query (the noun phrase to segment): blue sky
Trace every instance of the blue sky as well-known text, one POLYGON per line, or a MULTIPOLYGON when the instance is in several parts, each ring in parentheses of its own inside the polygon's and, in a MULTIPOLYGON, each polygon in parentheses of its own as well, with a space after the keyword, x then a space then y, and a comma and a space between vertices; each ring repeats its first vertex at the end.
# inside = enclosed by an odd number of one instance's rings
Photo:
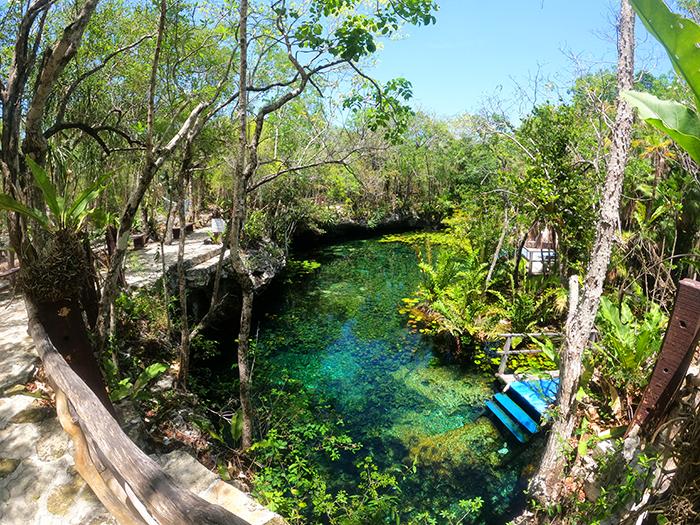
MULTIPOLYGON (((577 68, 567 54, 576 54, 581 64, 596 70, 603 65, 613 66, 616 61, 615 43, 609 39, 615 35, 612 26, 615 13, 619 12, 619 0, 438 0, 440 7, 435 25, 424 27, 405 27, 408 38, 398 41, 384 41, 384 48, 379 54, 379 63, 371 75, 382 81, 402 76, 412 82, 414 94, 413 105, 443 116, 450 116, 465 112, 476 112, 483 98, 499 92, 501 98, 512 99, 517 91, 516 84, 528 86, 528 77, 534 78, 539 70, 564 84, 575 75, 577 68)), ((661 48, 647 33, 637 18, 636 29, 638 43, 637 66, 643 65, 657 74, 670 72, 671 67, 661 48), (649 56, 662 58, 655 61, 649 56)), ((546 85, 540 84, 539 102, 547 98, 546 85)))

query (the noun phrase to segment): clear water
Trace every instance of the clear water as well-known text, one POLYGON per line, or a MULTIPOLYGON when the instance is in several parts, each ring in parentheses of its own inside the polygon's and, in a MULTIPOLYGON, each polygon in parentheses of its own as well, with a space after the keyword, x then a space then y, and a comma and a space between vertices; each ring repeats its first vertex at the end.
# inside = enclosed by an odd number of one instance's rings
MULTIPOLYGON (((402 512, 409 516, 415 512, 430 511, 436 518, 441 510, 456 510, 457 501, 480 496, 484 501, 481 523, 504 524, 523 490, 518 484, 522 469, 529 461, 527 448, 519 447, 497 429, 484 413, 484 404, 494 393, 493 378, 470 372, 455 365, 440 365, 435 358, 431 339, 407 328, 407 315, 400 313, 403 298, 412 296, 420 279, 416 254, 410 246, 366 240, 336 245, 314 255, 321 266, 313 275, 286 286, 275 308, 266 303, 266 314, 259 331, 261 349, 275 349, 269 360, 312 389, 334 399, 336 411, 341 415, 351 436, 360 442, 381 468, 417 466, 415 474, 411 473, 400 483, 402 512)), ((347 474, 339 463, 338 479, 347 479, 347 474)))

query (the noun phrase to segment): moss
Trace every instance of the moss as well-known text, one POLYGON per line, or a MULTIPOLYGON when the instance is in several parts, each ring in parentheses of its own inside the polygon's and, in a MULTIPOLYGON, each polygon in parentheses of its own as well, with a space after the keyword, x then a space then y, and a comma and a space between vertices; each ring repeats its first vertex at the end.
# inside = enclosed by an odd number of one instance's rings
MULTIPOLYGON (((457 429, 440 434, 432 435, 421 433, 409 427, 405 427, 402 441, 408 450, 408 455, 405 459, 405 463, 432 467, 436 474, 450 477, 455 468, 478 468, 483 465, 484 455, 490 458, 489 449, 496 450, 499 446, 500 435, 487 418, 479 418, 476 422, 465 425, 457 429)), ((494 467, 501 463, 498 457, 498 462, 494 467)))
POLYGON ((77 474, 69 483, 56 487, 49 496, 47 502, 47 510, 55 515, 66 515, 74 501, 84 482, 77 474))
POLYGON ((0 480, 8 476, 17 469, 21 462, 21 460, 17 459, 0 457, 0 480))
POLYGON ((3 395, 7 397, 11 397, 18 394, 25 392, 26 388, 24 385, 15 385, 5 391, 3 395))
POLYGON ((37 423, 53 415, 51 409, 47 407, 41 407, 37 408, 28 408, 18 413, 10 419, 10 424, 37 423))

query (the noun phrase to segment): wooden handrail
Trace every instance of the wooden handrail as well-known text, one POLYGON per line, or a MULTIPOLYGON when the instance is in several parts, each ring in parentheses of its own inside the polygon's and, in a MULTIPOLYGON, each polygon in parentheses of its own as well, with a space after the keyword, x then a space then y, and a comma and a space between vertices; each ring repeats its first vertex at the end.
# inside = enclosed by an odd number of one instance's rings
POLYGON ((183 488, 130 440, 94 394, 68 365, 65 360, 54 347, 39 320, 36 307, 29 298, 25 297, 29 321, 28 328, 48 376, 57 389, 57 402, 62 424, 74 440, 77 458, 76 465, 80 472, 108 510, 124 525, 155 523, 162 525, 250 525, 246 521, 220 506, 211 504, 183 488), (76 416, 67 419, 67 405, 69 401, 76 416), (111 487, 115 481, 118 485, 115 490, 111 487), (114 499, 123 500, 121 504, 115 503, 114 499), (106 494, 106 487, 111 491, 112 495, 106 494))
POLYGON ((539 333, 516 333, 496 334, 500 338, 506 337, 506 341, 503 350, 495 353, 502 356, 501 360, 499 364, 498 374, 503 374, 506 368, 509 355, 518 354, 540 353, 542 351, 538 349, 520 350, 510 350, 512 343, 512 339, 518 337, 555 337, 557 336, 562 337, 565 335, 558 332, 543 332, 539 333))

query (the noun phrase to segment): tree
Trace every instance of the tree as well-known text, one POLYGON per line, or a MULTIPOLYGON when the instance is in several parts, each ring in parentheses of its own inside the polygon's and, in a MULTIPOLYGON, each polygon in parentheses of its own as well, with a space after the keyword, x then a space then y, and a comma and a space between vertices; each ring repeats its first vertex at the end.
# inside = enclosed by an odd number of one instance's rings
MULTIPOLYGON (((168 8, 164 0, 160 4, 160 19, 150 73, 146 122, 145 151, 138 178, 121 213, 119 224, 117 250, 113 253, 103 288, 95 336, 97 350, 103 352, 109 325, 110 306, 116 297, 119 270, 122 266, 127 249, 129 237, 140 205, 156 174, 173 155, 177 148, 182 147, 181 171, 188 172, 192 159, 192 147, 207 123, 222 110, 238 98, 238 93, 228 91, 231 68, 238 51, 235 46, 227 48, 230 33, 217 24, 210 28, 206 27, 204 37, 194 39, 190 48, 183 52, 184 56, 173 60, 173 66, 168 75, 179 80, 188 79, 189 84, 182 86, 177 82, 178 92, 162 98, 173 101, 168 107, 172 113, 168 114, 165 107, 156 108, 156 95, 160 90, 158 79, 162 53, 165 48, 164 39, 168 37, 167 24, 168 8), (213 46, 212 41, 228 50, 220 58, 201 65, 204 71, 203 80, 196 76, 192 78, 188 71, 190 57, 198 58, 204 55, 203 50, 213 46), (156 116, 162 117, 157 123, 156 116)), ((187 338, 183 336, 183 356, 186 364, 188 353, 187 338)), ((184 387, 187 375, 186 367, 181 371, 180 382, 184 387)), ((177 49, 181 42, 176 38, 168 49, 177 49)), ((177 34, 177 26, 169 28, 177 34)), ((186 310, 186 303, 181 306, 186 310)))
POLYGON ((585 263, 592 242, 601 176, 596 163, 596 148, 588 146, 592 137, 585 123, 583 108, 565 104, 557 105, 545 104, 534 108, 532 113, 523 123, 516 134, 519 142, 525 146, 529 153, 525 159, 526 171, 513 187, 516 192, 528 196, 530 201, 537 205, 533 218, 535 222, 544 222, 552 228, 558 238, 561 273, 565 280, 570 266, 576 267, 585 263))
MULTIPOLYGON (((574 428, 576 399, 581 375, 581 359, 595 322, 596 313, 598 309, 616 232, 619 224, 619 205, 631 139, 633 117, 632 106, 618 94, 617 109, 604 190, 592 253, 586 274, 583 295, 580 302, 574 302, 569 313, 565 344, 560 365, 560 380, 555 413, 545 452, 538 468, 529 485, 529 495, 542 504, 550 504, 559 498, 559 479, 566 461, 566 456, 562 451, 568 444, 574 428)), ((634 55, 634 12, 628 0, 622 0, 621 11, 618 27, 618 93, 632 86, 634 55)))

